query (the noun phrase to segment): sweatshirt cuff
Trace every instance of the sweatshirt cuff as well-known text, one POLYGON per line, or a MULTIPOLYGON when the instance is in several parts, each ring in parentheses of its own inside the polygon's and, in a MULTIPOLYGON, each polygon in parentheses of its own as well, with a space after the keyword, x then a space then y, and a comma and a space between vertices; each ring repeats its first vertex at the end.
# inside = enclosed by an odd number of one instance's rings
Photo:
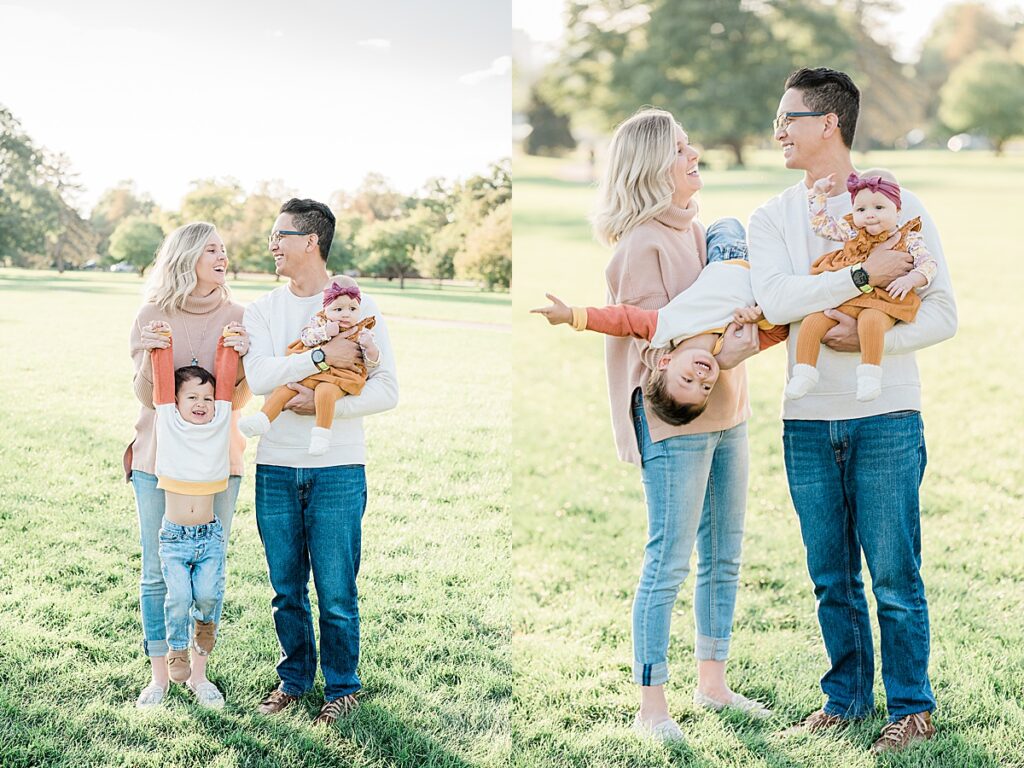
POLYGON ((571 307, 572 313, 572 327, 577 331, 582 331, 587 329, 587 309, 583 307, 577 307, 571 307))

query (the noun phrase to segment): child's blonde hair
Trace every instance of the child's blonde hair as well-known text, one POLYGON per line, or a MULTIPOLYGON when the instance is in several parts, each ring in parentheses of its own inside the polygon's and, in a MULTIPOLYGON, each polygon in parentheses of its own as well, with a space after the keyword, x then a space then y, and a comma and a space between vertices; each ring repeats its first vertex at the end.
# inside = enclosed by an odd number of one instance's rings
POLYGON ((592 219, 594 232, 598 239, 607 245, 614 245, 626 232, 664 212, 670 206, 674 188, 671 171, 675 159, 676 149, 675 129, 678 124, 672 114, 662 109, 647 108, 638 112, 617 127, 611 142, 608 161, 599 189, 598 204, 592 219))

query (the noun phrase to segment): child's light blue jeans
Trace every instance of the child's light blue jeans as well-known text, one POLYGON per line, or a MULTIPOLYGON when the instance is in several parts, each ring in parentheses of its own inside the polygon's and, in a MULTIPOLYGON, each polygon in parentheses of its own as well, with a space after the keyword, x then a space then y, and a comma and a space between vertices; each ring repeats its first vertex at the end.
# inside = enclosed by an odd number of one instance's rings
POLYGON ((164 616, 169 650, 184 650, 190 646, 190 616, 201 622, 215 621, 223 598, 222 580, 225 556, 225 536, 221 523, 215 518, 212 522, 193 526, 183 526, 170 522, 164 517, 159 535, 159 552, 162 571, 167 590, 164 606, 164 616))

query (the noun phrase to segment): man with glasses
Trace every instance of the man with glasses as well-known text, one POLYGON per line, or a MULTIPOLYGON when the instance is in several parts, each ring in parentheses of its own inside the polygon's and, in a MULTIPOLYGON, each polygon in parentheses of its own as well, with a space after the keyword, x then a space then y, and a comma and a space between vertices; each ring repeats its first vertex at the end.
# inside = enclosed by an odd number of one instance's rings
POLYGON ((254 393, 266 395, 282 384, 290 384, 297 393, 257 445, 256 516, 273 590, 272 609, 281 655, 277 668, 281 684, 258 705, 259 712, 273 715, 288 706, 312 688, 318 663, 307 586, 312 569, 319 605, 320 663, 325 680, 324 703, 313 723, 328 724, 355 708, 360 682, 356 669, 359 655, 359 619, 356 584, 361 548, 361 521, 366 502, 365 457, 362 417, 394 408, 398 397, 395 365, 387 330, 372 298, 363 293, 362 316, 376 316, 375 340, 380 350, 380 365, 370 371, 363 393, 337 400, 330 448, 325 455, 311 456, 308 452, 308 437, 314 412, 312 390, 294 383, 329 367, 356 370, 361 358, 358 344, 338 336, 311 352, 286 355, 287 348, 308 321, 322 306, 322 293, 328 281, 327 261, 336 220, 327 206, 312 200, 291 199, 283 205, 268 240, 278 274, 289 278, 289 283, 256 300, 246 309, 244 320, 251 346, 244 360, 247 379, 254 393))
MULTIPOLYGON (((928 678, 929 620, 922 576, 919 489, 926 463, 919 378, 913 352, 952 337, 957 325, 955 304, 938 232, 917 197, 903 188, 901 222, 920 215, 925 239, 941 268, 934 282, 919 292, 922 302, 914 324, 896 324, 886 335, 883 394, 871 402, 858 402, 847 389, 860 356, 855 320, 833 309, 850 298, 906 274, 913 265, 908 253, 879 249, 850 269, 810 276, 810 263, 836 246, 811 232, 807 193, 814 182, 830 174, 844 180, 854 170, 850 153, 859 112, 859 91, 847 74, 826 68, 799 70, 788 77, 774 123, 775 139, 781 144, 786 167, 804 171, 803 179, 753 212, 748 232, 752 287, 767 320, 776 324, 790 323, 788 371, 794 365, 799 323, 807 315, 825 310, 838 324, 826 334, 818 364, 820 382, 816 390, 802 399, 783 401, 785 467, 817 601, 817 615, 830 665, 821 682, 826 704, 791 731, 818 731, 840 727, 873 713, 874 658, 869 614, 862 576, 862 553, 871 573, 881 639, 882 672, 889 720, 871 751, 900 750, 935 733, 929 716, 936 703, 928 678)), ((851 212, 852 204, 843 184, 837 184, 827 209, 837 220, 851 212)))

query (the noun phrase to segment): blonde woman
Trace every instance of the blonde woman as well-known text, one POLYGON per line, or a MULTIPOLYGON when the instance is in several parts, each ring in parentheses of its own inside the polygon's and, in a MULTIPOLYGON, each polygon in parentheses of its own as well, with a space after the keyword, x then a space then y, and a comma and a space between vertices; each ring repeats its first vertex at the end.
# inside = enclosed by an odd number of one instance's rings
MULTIPOLYGON (((225 326, 231 325, 239 334, 225 339, 225 345, 234 347, 241 356, 248 351, 249 339, 240 323, 245 308, 231 301, 224 281, 228 262, 223 242, 212 224, 196 222, 178 228, 167 236, 159 251, 146 289, 144 302, 133 323, 130 336, 131 353, 134 364, 134 391, 141 405, 133 442, 124 454, 127 479, 132 483, 138 508, 142 554, 140 597, 143 631, 143 648, 151 663, 152 680, 140 694, 135 706, 145 709, 162 703, 169 684, 166 656, 168 649, 164 613, 166 589, 161 570, 158 536, 164 512, 164 491, 158 489, 155 474, 155 448, 152 368, 150 350, 169 346, 166 337, 153 331, 153 322, 169 323, 172 332, 175 368, 196 364, 212 372, 217 343, 225 326)), ((251 396, 240 365, 233 400, 234 411, 230 452, 230 477, 227 489, 214 498, 215 513, 228 540, 241 478, 244 440, 237 428, 238 413, 251 396)), ((193 655, 191 676, 187 683, 201 705, 216 708, 224 706, 223 694, 206 678, 207 657, 199 651, 193 655)), ((219 623, 219 606, 213 621, 219 623)))
MULTIPOLYGON (((756 325, 730 325, 714 358, 722 371, 703 412, 689 423, 669 423, 658 416, 642 394, 660 355, 643 339, 606 337, 606 365, 614 435, 620 459, 640 466, 648 513, 648 539, 633 608, 634 681, 640 686, 640 707, 632 728, 664 742, 684 736, 670 714, 664 688, 669 676, 667 661, 671 616, 678 592, 689 571, 689 559, 696 544, 698 555, 695 594, 697 681, 694 702, 713 711, 732 706, 760 718, 772 714, 762 705, 731 691, 725 676, 738 578, 746 499, 748 464, 746 421, 749 409, 743 360, 758 351, 756 325)), ((594 220, 595 235, 615 249, 606 270, 609 304, 627 304, 656 311, 692 284, 708 260, 708 244, 693 195, 703 186, 698 167, 699 153, 671 113, 647 108, 622 123, 614 134, 594 220)), ((726 220, 716 237, 734 241, 731 247, 744 247, 742 227, 734 220, 726 220)), ((712 237, 711 248, 719 251, 724 244, 712 237)))

